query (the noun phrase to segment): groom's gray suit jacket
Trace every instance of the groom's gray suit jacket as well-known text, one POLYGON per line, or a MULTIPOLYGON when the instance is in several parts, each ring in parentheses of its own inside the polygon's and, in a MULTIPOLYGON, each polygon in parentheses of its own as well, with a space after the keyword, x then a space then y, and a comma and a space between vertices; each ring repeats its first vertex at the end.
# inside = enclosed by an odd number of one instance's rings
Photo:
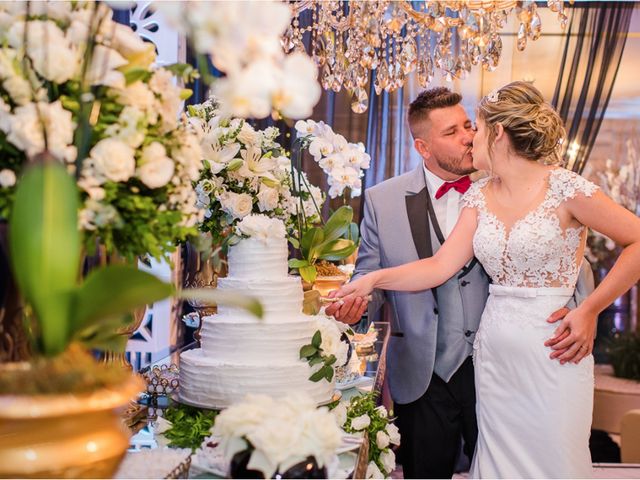
MULTIPOLYGON (((369 318, 373 316, 386 300, 391 306, 391 334, 387 350, 387 374, 393 401, 402 404, 413 402, 425 393, 434 372, 447 382, 472 351, 472 346, 488 294, 488 277, 478 262, 474 260, 444 284, 435 289, 413 292, 384 291, 376 290, 369 305, 369 318)), ((439 246, 428 212, 429 197, 422 165, 403 175, 392 178, 366 190, 364 196, 364 215, 361 225, 361 242, 353 278, 378 269, 400 265, 433 255, 439 246)), ((588 263, 584 260, 574 298, 568 306, 573 308, 593 290, 593 276, 588 263)))
MULTIPOLYGON (((447 382, 470 354, 475 336, 488 294, 488 279, 478 262, 474 260, 444 284, 436 289, 413 292, 375 291, 369 309, 370 318, 386 300, 392 309, 391 332, 387 349, 387 375, 393 401, 402 404, 413 402, 425 393, 434 371, 447 382)), ((432 256, 439 246, 428 212, 429 198, 423 168, 419 167, 413 171, 385 181, 365 191, 365 209, 361 229, 361 241, 354 277, 383 268, 395 266, 432 256)))

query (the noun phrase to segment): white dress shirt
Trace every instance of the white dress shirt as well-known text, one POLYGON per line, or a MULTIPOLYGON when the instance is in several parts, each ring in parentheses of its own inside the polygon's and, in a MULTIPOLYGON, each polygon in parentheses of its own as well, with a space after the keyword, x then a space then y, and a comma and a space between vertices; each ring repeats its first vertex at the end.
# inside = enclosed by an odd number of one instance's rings
POLYGON ((446 181, 442 179, 427 169, 423 162, 423 168, 425 173, 425 177, 428 189, 437 219, 443 234, 447 238, 455 226, 459 216, 461 205, 461 201, 462 194, 452 188, 444 195, 440 199, 436 199, 435 195, 437 191, 446 181))

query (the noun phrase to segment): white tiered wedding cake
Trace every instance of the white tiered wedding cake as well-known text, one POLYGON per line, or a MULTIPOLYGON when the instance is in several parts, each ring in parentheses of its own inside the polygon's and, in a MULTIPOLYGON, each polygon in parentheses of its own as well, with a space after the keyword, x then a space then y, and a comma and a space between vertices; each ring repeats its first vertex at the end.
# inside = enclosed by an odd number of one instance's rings
POLYGON ((186 403, 207 408, 224 408, 243 399, 247 393, 264 394, 279 397, 288 392, 307 392, 318 404, 329 402, 334 390, 334 382, 321 381, 312 383, 309 379, 313 372, 307 362, 300 359, 300 348, 310 342, 317 329, 315 318, 302 314, 303 294, 300 278, 288 275, 288 252, 284 226, 281 221, 260 215, 247 218, 237 227, 244 235, 251 235, 230 248, 228 257, 229 277, 218 279, 218 289, 232 290, 253 295, 263 304, 264 315, 261 320, 239 309, 220 306, 216 315, 204 317, 201 332, 201 348, 183 352, 180 358, 180 400, 186 403))

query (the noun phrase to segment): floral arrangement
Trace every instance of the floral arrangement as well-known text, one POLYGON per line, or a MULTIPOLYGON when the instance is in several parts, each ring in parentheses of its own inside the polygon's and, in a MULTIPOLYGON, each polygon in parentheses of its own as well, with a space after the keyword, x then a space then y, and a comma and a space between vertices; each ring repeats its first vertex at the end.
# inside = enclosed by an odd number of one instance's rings
POLYGON ((262 214, 250 214, 237 223, 235 230, 236 235, 243 238, 253 238, 261 241, 265 243, 272 239, 280 239, 284 240, 286 237, 286 231, 282 220, 271 218, 262 214))
POLYGON ((330 126, 321 121, 317 122, 310 120, 299 120, 295 125, 297 132, 298 140, 302 142, 302 148, 308 148, 309 152, 328 177, 328 183, 330 187, 328 194, 332 198, 343 196, 346 204, 347 198, 360 196, 362 185, 361 179, 364 174, 364 170, 370 167, 370 157, 365 151, 363 143, 350 143, 341 135, 335 133, 330 126))
POLYGON ((333 457, 341 441, 342 433, 331 414, 325 407, 317 408, 314 401, 307 395, 296 394, 277 400, 265 395, 248 395, 245 400, 222 411, 216 418, 212 433, 221 437, 221 445, 225 453, 226 462, 230 462, 237 453, 248 450, 252 452, 246 469, 260 471, 266 478, 272 478, 277 471, 281 473, 312 456, 320 468, 327 466, 333 457))
POLYGON ((357 433, 366 432, 369 443, 369 462, 365 478, 388 478, 396 465, 394 453, 390 446, 400 444, 400 436, 398 428, 392 423, 385 406, 376 406, 376 393, 367 393, 352 397, 349 402, 340 402, 332 411, 338 424, 348 433, 357 433))
POLYGON ((197 206, 205 213, 200 229, 212 234, 214 244, 221 244, 240 220, 252 213, 260 213, 283 221, 290 236, 294 233, 298 225, 297 219, 300 211, 305 212, 308 222, 319 221, 319 209, 323 202, 322 190, 308 183, 305 173, 296 171, 284 150, 275 140, 279 134, 279 129, 270 127, 262 131, 256 130, 243 119, 226 117, 215 100, 211 99, 203 104, 188 107, 191 130, 197 133, 204 159, 204 168, 196 184, 197 206))
POLYGON ((85 246, 90 252, 98 242, 128 258, 148 253, 157 258, 168 255, 176 243, 197 232, 196 226, 204 213, 195 207, 196 196, 191 183, 198 179, 201 166, 201 152, 197 137, 178 120, 183 100, 190 93, 176 86, 174 72, 188 75, 189 67, 152 68, 155 57, 154 47, 137 36, 131 29, 112 20, 112 11, 102 2, 6 2, 0 7, 0 148, 3 154, 0 160, 0 217, 7 219, 11 211, 16 183, 32 157, 47 151, 76 176, 82 202, 79 223, 85 234, 85 246))
POLYGON ((295 119, 309 117, 322 92, 317 79, 318 72, 316 65, 306 53, 297 51, 289 55, 285 55, 280 39, 291 22, 292 14, 290 7, 285 3, 273 0, 258 2, 217 2, 213 13, 211 3, 194 1, 171 2, 157 1, 155 6, 175 28, 191 37, 198 54, 209 55, 214 66, 227 75, 213 82, 213 92, 221 101, 227 116, 263 118, 273 114, 295 119))
MULTIPOLYGON (((605 163, 605 169, 596 173, 597 182, 605 193, 616 202, 635 214, 640 214, 640 161, 634 140, 628 140, 626 144, 627 150, 627 159, 617 167, 611 159, 607 159, 605 163)), ((595 267, 609 267, 617 248, 615 242, 603 234, 590 230, 587 240, 586 256, 595 267)))
MULTIPOLYGON (((349 343, 343 340, 343 325, 332 318, 319 314, 316 318, 316 323, 317 329, 310 343, 301 347, 300 352, 300 358, 306 360, 311 367, 320 365, 308 379, 314 382, 317 382, 325 378, 330 383, 334 376, 334 366, 344 366, 349 361, 349 343)), ((349 329, 345 324, 344 330, 349 329)))

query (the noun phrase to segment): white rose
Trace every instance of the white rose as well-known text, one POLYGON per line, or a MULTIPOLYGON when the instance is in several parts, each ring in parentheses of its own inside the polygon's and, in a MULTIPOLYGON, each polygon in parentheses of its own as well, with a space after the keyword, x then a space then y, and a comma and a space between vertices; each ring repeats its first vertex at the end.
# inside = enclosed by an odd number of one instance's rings
POLYGON ((114 88, 123 89, 125 86, 125 79, 124 74, 116 69, 128 64, 127 60, 115 50, 101 45, 96 45, 92 57, 90 66, 87 71, 86 76, 87 81, 92 85, 103 85, 114 88))
POLYGON ((260 146, 261 142, 261 132, 254 130, 252 126, 248 122, 244 122, 242 127, 239 133, 236 138, 240 141, 246 146, 260 146))
POLYGON ((395 424, 389 423, 386 428, 386 432, 388 435, 390 439, 390 443, 394 445, 400 445, 400 441, 401 439, 398 427, 395 424))
POLYGON ((388 414, 386 407, 384 405, 380 405, 375 409, 379 414, 381 417, 385 418, 389 415, 388 414))
POLYGON ((0 171, 0 186, 4 188, 11 187, 15 185, 16 181, 16 175, 12 170, 8 169, 4 169, 0 171))
POLYGON ((351 427, 355 430, 359 431, 364 429, 368 427, 370 424, 371 420, 370 418, 367 414, 363 414, 363 415, 356 417, 351 420, 351 427))
POLYGON ((395 469, 396 463, 394 451, 389 450, 383 451, 380 455, 380 462, 382 463, 383 469, 385 473, 389 474, 395 469))
POLYGON ((385 477, 383 473, 380 470, 374 461, 370 461, 368 465, 365 477, 367 479, 384 479, 385 477))
POLYGON ((13 75, 3 80, 3 86, 7 91, 14 102, 19 105, 25 105, 31 100, 32 88, 28 81, 24 78, 18 75, 13 75))
POLYGON ((334 416, 336 420, 338 426, 342 428, 347 420, 347 410, 348 406, 347 406, 346 402, 340 402, 331 412, 334 416))
POLYGON ((242 193, 241 195, 233 192, 226 192, 220 199, 221 204, 224 211, 233 217, 241 219, 251 213, 253 207, 253 203, 251 195, 242 193))
POLYGON ((389 446, 390 442, 390 438, 389 437, 383 430, 377 432, 376 437, 376 444, 378 448, 382 450, 388 446, 389 446))
POLYGON ((261 212, 274 210, 278 205, 279 195, 277 190, 269 187, 263 184, 260 188, 258 195, 257 193, 258 205, 259 209, 261 212))
POLYGON ((180 143, 178 148, 174 148, 171 153, 171 157, 179 164, 182 166, 188 178, 192 181, 197 181, 200 176, 200 172, 202 168, 203 151, 197 138, 194 134, 184 131, 183 131, 180 137, 180 143))
POLYGON ((148 88, 146 84, 140 81, 137 81, 121 89, 117 89, 118 101, 125 105, 136 107, 147 114, 150 123, 155 123, 157 119, 157 112, 154 111, 155 101, 155 97, 152 91, 148 88))
POLYGON ((341 332, 337 325, 337 322, 331 318, 319 316, 317 320, 317 327, 321 334, 322 339, 321 348, 326 355, 334 355, 336 358, 335 366, 340 366, 345 364, 347 360, 348 346, 346 343, 341 341, 341 332))
POLYGON ((272 218, 262 214, 250 214, 243 218, 236 226, 238 233, 245 236, 259 239, 266 242, 270 239, 284 239, 286 235, 286 230, 284 224, 280 219, 272 218))
POLYGON ((10 142, 31 156, 44 151, 45 145, 43 130, 46 132, 48 149, 56 159, 69 162, 75 160, 76 150, 73 145, 73 135, 75 127, 72 120, 72 114, 63 108, 59 100, 52 103, 40 102, 36 104, 30 103, 16 108, 10 119, 10 133, 6 136, 10 142))
POLYGON ((117 123, 112 124, 108 126, 105 132, 107 136, 118 139, 135 149, 139 147, 143 142, 145 138, 145 133, 143 129, 139 128, 139 124, 144 117, 144 113, 136 107, 130 106, 126 106, 121 112, 117 123))
POLYGON ((165 186, 171 179, 174 173, 175 166, 173 160, 167 157, 165 147, 158 142, 153 142, 143 149, 141 156, 140 165, 138 168, 137 175, 144 184, 151 188, 159 188, 165 186))
POLYGON ((90 156, 97 174, 109 180, 116 182, 123 182, 128 180, 135 172, 135 167, 134 150, 122 141, 110 138, 106 138, 98 142, 90 151, 90 156))

